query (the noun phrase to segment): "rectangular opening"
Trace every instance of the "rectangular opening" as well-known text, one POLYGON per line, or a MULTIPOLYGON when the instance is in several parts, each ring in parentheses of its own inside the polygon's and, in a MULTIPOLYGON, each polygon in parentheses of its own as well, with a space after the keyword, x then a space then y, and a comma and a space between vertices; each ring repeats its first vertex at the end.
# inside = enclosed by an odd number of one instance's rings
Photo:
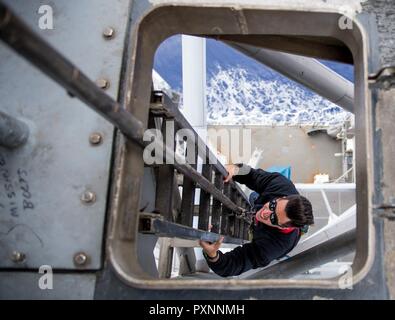
MULTIPOLYGON (((133 37, 130 55, 134 57, 134 62, 131 66, 132 75, 129 89, 132 93, 129 110, 148 128, 155 128, 155 122, 150 123, 150 109, 154 100, 151 92, 152 70, 156 50, 164 40, 176 34, 185 34, 250 45, 305 56, 354 64, 355 163, 356 189, 346 185, 322 189, 304 185, 299 185, 302 194, 320 197, 328 211, 333 207, 326 205, 332 201, 338 203, 338 212, 342 211, 350 221, 356 217, 356 228, 337 232, 343 239, 314 240, 313 243, 326 242, 329 250, 333 249, 339 257, 348 253, 347 261, 352 261, 351 269, 345 270, 354 284, 366 275, 372 260, 372 250, 370 204, 372 186, 371 169, 367 160, 371 153, 370 130, 370 116, 366 94, 366 47, 364 32, 358 23, 353 20, 351 28, 339 29, 339 21, 342 17, 340 13, 290 11, 225 7, 203 7, 163 6, 150 11, 136 27, 137 36, 133 37), (340 205, 339 194, 345 190, 356 195, 356 214, 352 217, 352 212, 345 210, 346 204, 340 205), (355 256, 351 247, 356 247, 355 256)), ((172 166, 147 168, 139 148, 120 144, 118 156, 119 171, 115 178, 115 194, 111 214, 111 235, 108 245, 111 261, 115 270, 124 281, 133 286, 155 288, 215 288, 230 289, 284 287, 338 288, 344 285, 344 272, 333 277, 315 276, 311 274, 291 274, 296 278, 290 281, 289 265, 299 271, 306 267, 304 261, 300 266, 284 263, 271 267, 269 276, 263 271, 259 276, 248 274, 236 279, 221 279, 184 277, 175 279, 157 278, 154 271, 149 275, 148 262, 155 271, 152 259, 144 264, 139 247, 143 242, 154 249, 156 239, 148 232, 152 226, 145 220, 146 229, 143 235, 137 233, 141 211, 155 214, 155 206, 147 207, 145 203, 157 203, 158 197, 152 199, 152 194, 162 191, 165 197, 160 198, 162 207, 168 207, 166 189, 178 183, 172 166), (146 197, 143 202, 136 196, 125 205, 126 199, 130 199, 125 182, 133 180, 133 188, 146 197), (161 176, 154 182, 155 170, 161 176), (125 225, 133 232, 125 233, 125 225), (148 188, 147 179, 153 182, 148 188)), ((162 235, 160 254, 171 254, 173 247, 183 248, 180 252, 181 260, 187 256, 193 238, 181 240, 168 238, 163 230, 175 230, 157 219, 148 215, 157 227, 157 234, 162 235)), ((218 176, 224 175, 223 168, 203 165, 199 172, 210 182, 220 188, 218 176)), ((230 234, 233 238, 246 239, 246 221, 235 215, 230 234)), ((237 195, 236 187, 221 192, 234 203, 248 208, 247 199, 237 195)), ((200 208, 203 204, 212 210, 223 200, 219 194, 203 198, 200 194, 200 208)), ((313 139, 322 139, 320 129, 313 126, 305 132, 313 139)), ((191 215, 187 221, 180 221, 167 210, 167 221, 174 219, 174 223, 192 226, 191 215)), ((175 228, 185 238, 195 231, 191 228, 175 228)), ((169 265, 162 267, 162 277, 169 277, 169 265)), ((221 233, 223 225, 220 218, 217 222, 217 232, 221 233)), ((197 212, 201 220, 210 218, 203 212, 197 212)), ((327 275, 338 266, 328 265, 327 275)), ((339 153, 345 154, 348 147, 342 145, 339 153)), ((305 252, 315 250, 315 246, 304 247, 305 252)), ((191 199, 186 205, 190 205, 189 210, 194 210, 191 199)), ((202 186, 206 194, 212 189, 202 186)), ((230 210, 233 204, 228 204, 224 210, 230 210)), ((163 102, 165 98, 158 96, 159 102, 163 102)), ((316 261, 302 260, 316 265, 316 261)), ((158 128, 163 122, 156 122, 158 128)), ((289 260, 299 262, 299 258, 289 260)), ((294 134, 300 133, 297 129, 294 134)))

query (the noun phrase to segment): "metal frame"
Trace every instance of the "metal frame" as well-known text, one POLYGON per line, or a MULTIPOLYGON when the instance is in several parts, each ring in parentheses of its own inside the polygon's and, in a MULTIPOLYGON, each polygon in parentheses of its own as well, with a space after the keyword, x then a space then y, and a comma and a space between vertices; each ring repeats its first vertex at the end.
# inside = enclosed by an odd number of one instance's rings
MULTIPOLYGON (((219 29, 224 34, 242 35, 248 38, 248 34, 273 34, 296 37, 307 34, 325 39, 336 39, 345 44, 352 53, 355 65, 356 89, 355 103, 356 123, 363 123, 366 125, 358 127, 356 132, 357 144, 356 148, 358 159, 357 169, 358 173, 357 190, 358 215, 357 222, 357 255, 353 264, 354 284, 362 279, 367 273, 373 261, 373 227, 371 217, 372 165, 366 160, 371 157, 371 129, 370 125, 371 121, 366 87, 366 38, 363 27, 357 21, 353 21, 353 28, 339 32, 334 27, 342 14, 331 11, 323 12, 291 11, 269 9, 262 5, 235 10, 225 4, 215 7, 184 6, 173 2, 171 6, 163 5, 147 7, 145 11, 136 22, 133 29, 135 37, 132 37, 128 55, 130 61, 134 61, 134 65, 129 65, 131 77, 127 91, 133 92, 133 99, 129 99, 127 106, 144 123, 147 117, 150 93, 148 89, 153 56, 158 45, 166 38, 176 33, 215 36, 219 29), (295 22, 284 25, 283 20, 295 22), (205 25, 200 24, 202 20, 206 21, 205 25), (187 26, 183 21, 189 21, 187 26)), ((137 271, 138 267, 127 258, 136 243, 130 241, 128 254, 118 251, 119 247, 126 245, 116 234, 124 211, 114 208, 111 212, 112 225, 108 251, 112 266, 122 281, 130 285, 145 288, 204 288, 208 286, 218 289, 229 289, 283 287, 339 288, 336 279, 326 280, 305 280, 291 281, 286 279, 246 280, 222 280, 214 281, 198 280, 200 281, 178 279, 178 281, 146 279, 137 271)), ((117 191, 115 198, 119 202, 124 196, 117 191)), ((117 190, 121 190, 123 185, 119 184, 117 190)))
MULTIPOLYGON (((272 33, 297 36, 304 34, 334 38, 346 43, 353 55, 356 73, 357 87, 366 89, 366 42, 363 28, 357 21, 353 22, 353 29, 334 34, 332 26, 338 21, 340 14, 331 12, 277 11, 262 6, 237 10, 227 6, 204 8, 192 6, 170 6, 152 7, 139 22, 134 25, 136 36, 132 37, 125 54, 126 72, 130 72, 131 78, 124 78, 119 104, 107 96, 76 68, 44 42, 33 34, 9 11, 0 4, 0 37, 21 54, 62 85, 73 95, 78 97, 118 127, 127 138, 131 139, 133 144, 120 138, 118 142, 112 193, 109 239, 107 243, 107 250, 112 266, 120 278, 129 285, 156 288, 202 288, 207 286, 230 289, 275 287, 298 287, 337 288, 338 284, 337 280, 313 280, 289 281, 285 279, 273 280, 220 280, 213 285, 212 281, 201 281, 179 280, 175 282, 164 280, 155 280, 148 278, 139 264, 129 257, 136 254, 136 234, 138 223, 138 196, 141 187, 143 163, 140 148, 145 146, 141 141, 142 130, 148 121, 150 92, 149 85, 154 51, 160 42, 175 32, 201 35, 206 34, 215 35, 219 28, 226 34, 268 34, 272 33), (278 26, 278 22, 288 18, 292 19, 298 23, 278 26), (184 20, 191 22, 187 26, 179 23, 184 20), (198 22, 202 19, 208 23, 204 26, 198 22), (311 22, 318 27, 310 30, 311 22), (177 16, 184 19, 172 19, 177 16), (208 14, 211 19, 204 19, 208 14)), ((357 222, 357 256, 353 264, 354 284, 362 279, 367 273, 373 261, 373 251, 372 223, 371 219, 372 171, 367 159, 371 158, 371 125, 370 112, 365 90, 358 90, 355 98, 356 104, 356 123, 365 125, 356 128, 358 164, 356 169, 358 173, 357 190, 358 217, 357 222)), ((186 176, 199 183, 202 189, 210 193, 227 207, 236 212, 243 212, 240 208, 226 197, 205 178, 189 165, 176 163, 175 168, 186 176)), ((175 152, 164 146, 167 155, 175 152)))

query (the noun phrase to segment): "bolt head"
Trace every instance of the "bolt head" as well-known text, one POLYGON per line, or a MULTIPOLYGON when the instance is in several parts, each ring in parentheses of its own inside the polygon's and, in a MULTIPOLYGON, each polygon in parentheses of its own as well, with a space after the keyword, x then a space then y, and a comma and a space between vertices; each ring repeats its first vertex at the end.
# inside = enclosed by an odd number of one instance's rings
POLYGON ((91 204, 95 202, 96 198, 96 196, 94 192, 90 191, 85 191, 81 196, 81 201, 86 204, 91 204))
POLYGON ((74 255, 74 262, 77 266, 81 266, 85 265, 88 261, 88 257, 85 253, 81 252, 80 252, 74 255))
POLYGON ((91 145, 99 145, 102 141, 102 135, 99 133, 92 133, 89 138, 89 141, 91 145))
POLYGON ((109 81, 105 79, 98 79, 96 82, 97 86, 103 89, 108 89, 109 87, 109 81))
POLYGON ((110 39, 114 37, 115 33, 114 29, 111 27, 106 27, 103 31, 103 37, 106 39, 110 39))
POLYGON ((24 253, 16 251, 15 250, 12 254, 11 259, 13 262, 18 263, 24 262, 26 258, 26 255, 24 253))

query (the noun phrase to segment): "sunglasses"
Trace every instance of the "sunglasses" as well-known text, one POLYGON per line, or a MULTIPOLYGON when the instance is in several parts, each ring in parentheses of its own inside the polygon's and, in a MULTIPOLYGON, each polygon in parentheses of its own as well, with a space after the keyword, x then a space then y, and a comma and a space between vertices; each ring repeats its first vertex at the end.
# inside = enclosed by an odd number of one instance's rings
POLYGON ((276 225, 279 226, 277 214, 275 212, 277 204, 277 199, 274 199, 269 202, 269 210, 272 211, 269 218, 272 225, 276 225))
POLYGON ((278 199, 274 199, 269 202, 269 210, 272 211, 269 218, 272 225, 278 226, 281 227, 293 227, 292 222, 288 222, 284 224, 279 224, 278 217, 276 213, 275 212, 277 204, 278 199))

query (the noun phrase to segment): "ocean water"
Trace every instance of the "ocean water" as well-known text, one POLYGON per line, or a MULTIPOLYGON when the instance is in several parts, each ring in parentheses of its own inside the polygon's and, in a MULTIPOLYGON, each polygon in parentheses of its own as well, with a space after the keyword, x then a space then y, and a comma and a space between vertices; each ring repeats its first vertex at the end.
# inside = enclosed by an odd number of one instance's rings
POLYGON ((242 67, 223 69, 218 65, 217 70, 209 79, 207 85, 207 98, 208 124, 215 124, 285 125, 336 125, 353 116, 335 104, 308 90, 290 81, 284 81, 279 77, 263 79, 256 75, 252 75, 242 67))
MULTIPOLYGON (((209 124, 292 125, 315 125, 320 126, 341 124, 345 119, 354 117, 340 107, 314 93, 309 90, 239 52, 219 41, 207 39, 206 44, 206 63, 207 81, 206 85, 207 103, 207 120, 209 124)), ((154 66, 155 70, 163 78, 166 85, 181 96, 181 108, 182 106, 182 64, 181 35, 175 35, 164 41, 159 47, 155 55, 154 66)), ((329 61, 319 61, 349 80, 353 82, 353 66, 329 61)))

